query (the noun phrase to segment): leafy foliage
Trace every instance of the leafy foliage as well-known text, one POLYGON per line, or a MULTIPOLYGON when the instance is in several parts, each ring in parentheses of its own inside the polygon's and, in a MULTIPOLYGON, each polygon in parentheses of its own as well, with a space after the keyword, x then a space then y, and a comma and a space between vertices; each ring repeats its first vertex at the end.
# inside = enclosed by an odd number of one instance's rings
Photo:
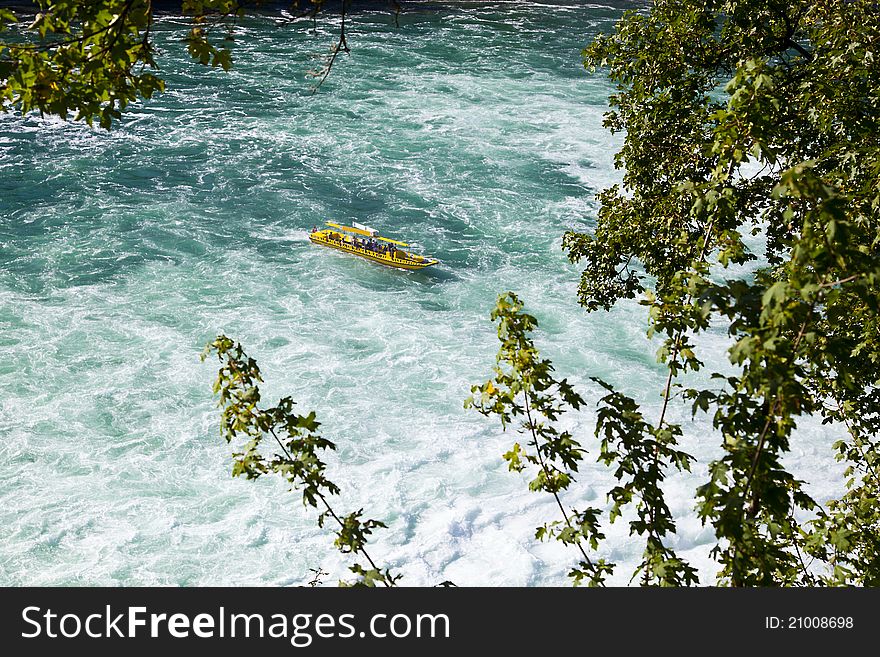
MULTIPOLYGON (((160 77, 153 31, 155 10, 151 0, 38 0, 40 12, 25 23, 12 11, 0 8, 0 109, 7 111, 14 108, 24 113, 31 111, 98 124, 109 129, 130 103, 164 90, 165 83, 160 77)), ((183 40, 191 57, 200 64, 229 70, 232 64, 231 44, 235 25, 242 17, 262 4, 262 0, 182 0, 181 9, 188 22, 183 40)), ((342 23, 336 40, 319 68, 309 74, 318 79, 314 91, 326 80, 339 53, 348 51, 345 16, 350 0, 341 4, 342 23)), ((298 18, 315 17, 325 6, 327 0, 310 0, 289 23, 298 18)), ((393 1, 392 6, 399 12, 400 6, 393 1)))
MULTIPOLYGON (((400 576, 379 568, 367 552, 368 538, 376 528, 384 528, 385 524, 377 520, 363 518, 363 509, 341 516, 330 505, 329 498, 339 493, 339 487, 326 477, 326 464, 320 459, 323 452, 335 449, 335 444, 317 433, 319 423, 314 412, 304 415, 295 414, 293 400, 286 396, 275 406, 266 409, 259 406, 261 399, 259 384, 262 380, 260 370, 255 360, 247 356, 241 345, 222 335, 206 346, 202 360, 215 353, 221 363, 214 386, 221 409, 221 433, 228 443, 234 443, 240 451, 233 452, 232 476, 256 479, 268 473, 280 476, 301 493, 303 506, 322 509, 317 523, 322 528, 328 520, 336 525, 334 546, 342 553, 359 555, 367 561, 369 568, 355 562, 350 568, 357 577, 353 583, 340 582, 344 585, 375 586, 394 586, 400 576), (269 437, 273 447, 268 451, 262 443, 269 437)), ((312 581, 320 580, 320 570, 312 581)))
POLYGON ((593 561, 586 551, 597 548, 604 535, 600 530, 599 519, 600 509, 590 507, 582 511, 566 508, 561 499, 561 493, 570 487, 585 452, 569 432, 558 430, 553 424, 567 408, 578 409, 584 402, 565 379, 555 380, 551 363, 540 357, 528 334, 537 326, 536 318, 522 311, 522 304, 516 295, 510 292, 500 296, 491 316, 498 324, 498 335, 501 342, 494 378, 471 389, 472 395, 465 403, 465 408, 473 408, 485 416, 498 416, 504 427, 520 417, 519 431, 528 437, 525 447, 518 442, 503 456, 510 470, 517 472, 531 471, 530 490, 549 493, 553 496, 563 519, 548 523, 536 529, 536 538, 540 540, 552 538, 578 549, 582 560, 568 573, 576 584, 584 580, 593 585, 602 585, 607 575, 613 571, 613 565, 603 560, 593 561))
MULTIPOLYGON (((128 104, 139 96, 147 98, 163 88, 163 83, 150 69, 156 69, 155 54, 150 37, 152 14, 150 0, 108 0, 97 3, 85 3, 72 0, 40 0, 40 12, 23 32, 18 30, 8 40, 0 41, 0 102, 3 108, 16 107, 25 113, 34 110, 67 118, 68 112, 74 112, 76 120, 97 121, 106 129, 128 104)), ((16 19, 7 12, 0 21, 11 22, 16 19)))
MULTIPOLYGON (((615 163, 625 170, 622 185, 603 191, 597 227, 590 234, 568 233, 563 242, 572 261, 585 263, 578 296, 588 310, 612 307, 620 299, 640 297, 649 311, 649 333, 665 337, 658 357, 670 368, 657 430, 672 438, 680 430, 663 421, 676 376, 702 367, 692 336, 722 324, 732 339, 729 355, 735 374, 714 374, 720 388, 684 390, 695 411, 711 413, 725 454, 710 466, 710 479, 698 490, 698 514, 716 529, 720 582, 741 585, 877 583, 878 579, 877 432, 880 415, 880 347, 878 283, 880 272, 880 28, 875 3, 865 0, 770 2, 658 0, 648 12, 628 12, 612 34, 601 36, 583 52, 587 67, 605 67, 617 88, 604 124, 627 135, 615 163), (817 415, 850 435, 836 447, 848 465, 845 497, 821 507, 804 492, 802 483, 782 465, 799 415, 817 415), (731 265, 753 263, 753 275, 725 276, 731 265)), ((636 408, 621 417, 633 432, 648 432, 636 408)))
MULTIPOLYGON (((518 430, 529 438, 526 447, 517 442, 504 456, 511 471, 522 472, 531 467, 534 477, 529 484, 530 490, 553 494, 563 519, 537 528, 536 539, 553 538, 578 548, 582 558, 569 574, 576 585, 585 580, 592 585, 602 585, 615 566, 602 559, 592 560, 586 550, 596 551, 605 537, 600 528, 601 509, 593 507, 580 511, 566 508, 559 495, 573 484, 585 451, 568 431, 559 431, 553 424, 566 409, 578 410, 585 402, 565 379, 555 379, 551 362, 541 358, 529 335, 539 325, 535 317, 523 312, 523 304, 513 292, 500 296, 491 316, 498 324, 499 348, 494 378, 471 389, 472 395, 464 404, 487 416, 497 416, 505 429, 514 418, 522 417, 518 430)), ((642 560, 632 577, 641 574, 643 584, 670 586, 697 583, 696 571, 664 544, 664 537, 676 529, 661 487, 669 463, 680 470, 689 468, 691 457, 675 448, 675 437, 681 433, 678 427, 655 428, 644 421, 633 400, 613 390, 607 383, 594 379, 609 392, 601 401, 596 433, 600 440, 599 462, 615 467, 614 474, 619 483, 607 493, 613 504, 609 517, 610 523, 621 517, 622 508, 636 500, 636 519, 630 522, 631 534, 645 536, 646 542, 642 560)))

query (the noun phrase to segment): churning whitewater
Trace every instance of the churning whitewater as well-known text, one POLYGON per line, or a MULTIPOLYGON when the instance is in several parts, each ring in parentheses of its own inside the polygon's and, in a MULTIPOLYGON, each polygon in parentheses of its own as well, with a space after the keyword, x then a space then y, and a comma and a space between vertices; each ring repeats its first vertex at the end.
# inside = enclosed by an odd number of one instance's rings
MULTIPOLYGON (((303 24, 279 26, 270 18, 248 18, 236 36, 233 70, 228 74, 191 63, 171 18, 158 25, 168 91, 133 108, 111 133, 61 121, 0 115, 0 505, 0 585, 186 585, 303 584, 320 568, 331 586, 348 572, 329 535, 315 527, 315 515, 279 482, 231 479, 230 449, 219 435, 219 412, 210 391, 217 364, 198 361, 204 343, 222 332, 241 342, 264 370, 264 400, 291 395, 301 411, 316 410, 324 435, 339 444, 327 474, 344 490, 337 507, 386 521, 369 550, 378 562, 404 574, 404 585, 562 585, 576 556, 558 545, 536 543, 533 528, 557 517, 552 498, 528 492, 526 477, 509 472, 501 456, 518 437, 461 405, 471 385, 489 378, 498 342, 488 316, 499 292, 515 290, 541 322, 535 343, 588 401, 587 409, 562 421, 590 449, 598 389, 588 377, 602 377, 654 410, 666 375, 645 332, 645 310, 635 303, 589 315, 575 301, 579 271, 560 250, 563 231, 593 226, 597 192, 621 179, 612 162, 620 141, 601 127, 611 84, 581 67, 580 50, 621 15, 619 7, 572 3, 471 4, 440 8, 408 4, 397 28, 388 13, 356 13, 348 37, 353 54, 341 57, 320 92, 312 96, 306 72, 332 41, 336 19, 319 20, 315 35, 303 24), (420 247, 441 263, 422 272, 400 272, 308 243, 308 230, 327 221, 362 222, 420 247)), ((684 448, 700 460, 694 472, 672 479, 670 506, 680 521, 674 546, 711 584, 713 532, 693 517, 693 492, 719 448, 709 422, 678 401, 673 418, 685 422, 684 448)), ((818 463, 831 460, 825 428, 803 426, 788 463, 820 501, 834 494, 818 463)), ((571 506, 603 505, 612 480, 593 451, 566 500, 571 506)), ((626 585, 642 548, 618 520, 599 556, 619 563, 613 582, 626 585)), ((718 332, 701 340, 709 367, 723 367, 727 338, 718 332)))

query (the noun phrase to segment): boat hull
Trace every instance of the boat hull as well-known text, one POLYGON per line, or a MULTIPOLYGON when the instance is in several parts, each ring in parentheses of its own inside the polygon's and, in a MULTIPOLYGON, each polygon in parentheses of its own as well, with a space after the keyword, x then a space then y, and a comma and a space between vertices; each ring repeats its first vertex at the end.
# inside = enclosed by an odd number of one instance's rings
POLYGON ((342 240, 329 238, 328 231, 319 231, 309 235, 311 241, 316 244, 358 256, 381 265, 404 270, 420 270, 437 264, 437 260, 425 258, 419 261, 409 257, 393 257, 387 254, 383 254, 352 245, 342 240))

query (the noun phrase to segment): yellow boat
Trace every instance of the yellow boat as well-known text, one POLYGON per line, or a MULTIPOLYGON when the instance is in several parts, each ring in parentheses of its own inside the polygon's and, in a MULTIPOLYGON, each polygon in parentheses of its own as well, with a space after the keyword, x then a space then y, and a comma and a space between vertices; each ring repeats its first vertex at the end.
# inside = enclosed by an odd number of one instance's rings
POLYGON ((405 243, 380 236, 376 230, 355 222, 351 227, 327 221, 328 228, 319 230, 314 228, 310 235, 310 240, 314 243, 350 253, 380 264, 406 270, 419 270, 437 264, 438 260, 424 257, 398 248, 409 246, 405 243))

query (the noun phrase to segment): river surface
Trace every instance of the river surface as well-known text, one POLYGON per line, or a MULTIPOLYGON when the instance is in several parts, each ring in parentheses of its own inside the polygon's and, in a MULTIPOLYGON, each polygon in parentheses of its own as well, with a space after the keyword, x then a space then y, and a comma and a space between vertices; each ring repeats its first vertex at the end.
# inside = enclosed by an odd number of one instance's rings
MULTIPOLYGON (((388 13, 365 11, 350 17, 350 56, 341 56, 320 92, 312 96, 306 72, 331 43, 338 20, 326 17, 312 35, 304 24, 279 26, 270 18, 248 18, 237 31, 232 72, 205 69, 189 61, 172 16, 157 25, 167 92, 134 107, 111 133, 53 119, 0 117, 0 585, 189 585, 304 584, 319 567, 330 585, 346 575, 346 564, 294 493, 270 478, 254 483, 230 478, 230 449, 219 436, 219 414, 210 390, 217 364, 198 361, 202 346, 220 331, 242 342, 265 371, 264 399, 292 395, 303 412, 313 409, 340 450, 329 458, 329 475, 344 491, 336 506, 386 521, 370 548, 373 558, 403 574, 405 585, 563 585, 575 552, 533 540, 535 526, 557 518, 553 498, 528 492, 526 477, 508 472, 501 456, 518 437, 461 405, 471 386, 489 377, 498 343, 488 315, 500 291, 515 290, 541 322, 536 345, 589 401, 587 409, 562 421, 593 451, 565 502, 574 506, 601 505, 613 480, 595 460, 594 411, 599 392, 588 377, 601 376, 644 403, 648 417, 656 416, 664 378, 639 305, 625 303, 610 313, 586 314, 575 301, 578 270, 560 250, 563 231, 594 226, 596 192, 620 180, 611 158, 621 143, 601 126, 611 85, 580 65, 580 51, 599 30, 610 30, 621 7, 563 2, 423 6, 409 2, 397 28, 388 13), (308 243, 307 231, 328 220, 366 223, 441 260, 440 266, 421 272, 400 272, 308 243)), ((671 417, 685 423, 685 447, 700 460, 692 474, 671 478, 668 490, 680 531, 670 542, 712 583, 712 532, 693 517, 693 494, 720 442, 707 422, 676 401, 671 417)), ((788 463, 820 499, 836 492, 825 472, 830 453, 828 431, 810 423, 800 430, 788 463)), ((620 564, 613 582, 626 585, 643 547, 618 520, 599 554, 620 564)), ((708 363, 721 367, 727 339, 720 331, 701 340, 708 363)))

